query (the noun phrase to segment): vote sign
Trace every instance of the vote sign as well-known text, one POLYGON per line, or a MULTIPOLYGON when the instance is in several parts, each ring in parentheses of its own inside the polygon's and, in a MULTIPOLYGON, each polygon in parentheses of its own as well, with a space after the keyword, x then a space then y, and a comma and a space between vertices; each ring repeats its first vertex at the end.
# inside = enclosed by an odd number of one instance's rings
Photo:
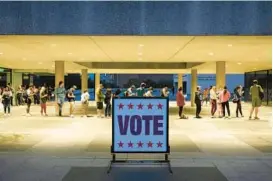
POLYGON ((113 99, 112 138, 112 153, 169 153, 168 126, 168 99, 159 97, 160 98, 153 98, 126 97, 122 98, 117 98, 113 99))

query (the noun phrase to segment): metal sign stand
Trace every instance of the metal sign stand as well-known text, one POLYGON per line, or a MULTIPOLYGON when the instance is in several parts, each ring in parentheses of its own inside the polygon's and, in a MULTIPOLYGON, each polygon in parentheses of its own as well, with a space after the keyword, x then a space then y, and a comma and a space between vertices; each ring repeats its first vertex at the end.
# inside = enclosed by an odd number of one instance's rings
MULTIPOLYGON (((116 163, 133 163, 131 162, 139 163, 143 163, 148 161, 146 160, 147 161, 143 160, 142 161, 140 160, 136 161, 130 160, 118 160, 116 159, 116 155, 114 152, 112 155, 112 159, 109 163, 109 165, 107 170, 107 174, 111 174, 110 173, 112 169, 112 165, 116 163)), ((173 174, 172 167, 171 169, 171 164, 167 153, 165 154, 163 155, 165 155, 165 159, 163 160, 153 160, 153 163, 166 163, 168 165, 168 169, 170 174, 173 174)))

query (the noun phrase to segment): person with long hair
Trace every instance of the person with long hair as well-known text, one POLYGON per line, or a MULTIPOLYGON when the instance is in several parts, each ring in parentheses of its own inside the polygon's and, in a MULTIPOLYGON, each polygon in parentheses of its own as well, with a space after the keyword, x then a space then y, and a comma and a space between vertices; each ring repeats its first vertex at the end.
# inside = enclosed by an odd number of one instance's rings
POLYGON ((34 95, 35 93, 33 89, 33 88, 32 84, 27 90, 27 103, 26 114, 27 116, 31 116, 30 111, 31 104, 34 103, 34 95))
POLYGON ((217 104, 217 108, 218 118, 222 118, 223 114, 222 104, 221 101, 220 96, 223 90, 221 89, 223 88, 219 88, 216 92, 217 98, 217 102, 216 100, 217 104))
POLYGON ((59 116, 62 116, 62 108, 64 103, 65 97, 65 91, 66 93, 64 86, 64 82, 62 81, 60 81, 57 88, 55 89, 56 93, 57 104, 59 109, 59 116))
POLYGON ((226 118, 230 118, 229 119, 231 118, 230 115, 229 101, 230 97, 231 96, 229 91, 228 90, 226 85, 224 88, 224 89, 220 95, 221 105, 222 103, 223 116, 226 118), (228 116, 228 117, 225 116, 225 108, 227 108, 228 116))
POLYGON ((241 117, 244 117, 242 111, 241 100, 243 92, 242 93, 242 88, 241 86, 237 86, 234 91, 234 96, 235 96, 234 100, 236 104, 236 117, 239 117, 239 113, 240 111, 241 117))
POLYGON ((217 99, 216 88, 214 85, 210 90, 209 96, 210 94, 211 109, 211 117, 214 118, 216 117, 214 116, 217 109, 217 99))
POLYGON ((183 89, 184 88, 180 87, 179 88, 176 95, 176 99, 177 105, 179 108, 179 113, 178 111, 179 117, 180 119, 184 119, 188 118, 183 114, 183 108, 185 104, 185 99, 183 93, 183 89))

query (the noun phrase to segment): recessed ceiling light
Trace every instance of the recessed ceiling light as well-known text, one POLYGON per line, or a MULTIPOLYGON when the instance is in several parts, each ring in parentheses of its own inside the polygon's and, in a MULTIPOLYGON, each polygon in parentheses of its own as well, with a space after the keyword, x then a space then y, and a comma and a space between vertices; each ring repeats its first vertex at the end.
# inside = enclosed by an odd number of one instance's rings
POLYGON ((236 64, 240 65, 243 63, 239 62, 236 64))
POLYGON ((212 56, 215 54, 212 52, 210 52, 209 55, 212 56))
POLYGON ((55 44, 51 44, 51 46, 55 47, 57 45, 55 44))
POLYGON ((228 44, 228 47, 232 47, 233 45, 232 44, 228 44))
POLYGON ((42 64, 42 62, 39 62, 39 64, 42 64))
POLYGON ((1 55, 4 53, 0 52, 0 56, 1 55))
POLYGON ((144 45, 143 44, 139 44, 139 47, 143 47, 144 45))
POLYGON ((68 55, 72 55, 73 54, 69 52, 68 55))
POLYGON ((22 58, 23 61, 27 60, 25 59, 27 58, 22 58))
POLYGON ((138 53, 139 57, 140 56, 144 54, 141 52, 138 53))

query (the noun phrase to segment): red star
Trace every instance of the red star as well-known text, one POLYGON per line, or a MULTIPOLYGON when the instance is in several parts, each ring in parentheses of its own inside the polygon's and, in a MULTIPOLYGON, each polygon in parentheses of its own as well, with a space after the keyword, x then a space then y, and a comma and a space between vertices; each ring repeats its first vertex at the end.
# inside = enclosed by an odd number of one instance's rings
POLYGON ((128 106, 128 109, 133 109, 133 105, 134 106, 131 102, 128 106))
POLYGON ((160 103, 157 105, 158 109, 162 109, 163 105, 160 103))
POLYGON ((150 140, 148 144, 147 142, 148 146, 148 148, 151 147, 153 147, 153 144, 150 140))
POLYGON ((138 148, 142 147, 141 148, 143 147, 143 143, 140 141, 136 144, 138 144, 138 148))
POLYGON ((128 144, 129 149, 130 147, 133 148, 133 143, 130 141, 128 144))
POLYGON ((123 145, 124 143, 120 141, 119 144, 118 142, 119 148, 121 148, 119 147, 123 148, 123 145))
POLYGON ((164 144, 159 141, 157 144, 157 147, 162 147, 162 144, 164 144))
POLYGON ((117 106, 119 106, 119 109, 123 109, 124 105, 121 103, 117 106))
POLYGON ((147 104, 148 108, 148 109, 152 109, 153 106, 150 102, 148 106, 147 104))
POLYGON ((138 106, 137 104, 138 108, 139 109, 143 109, 143 105, 140 103, 138 106))

